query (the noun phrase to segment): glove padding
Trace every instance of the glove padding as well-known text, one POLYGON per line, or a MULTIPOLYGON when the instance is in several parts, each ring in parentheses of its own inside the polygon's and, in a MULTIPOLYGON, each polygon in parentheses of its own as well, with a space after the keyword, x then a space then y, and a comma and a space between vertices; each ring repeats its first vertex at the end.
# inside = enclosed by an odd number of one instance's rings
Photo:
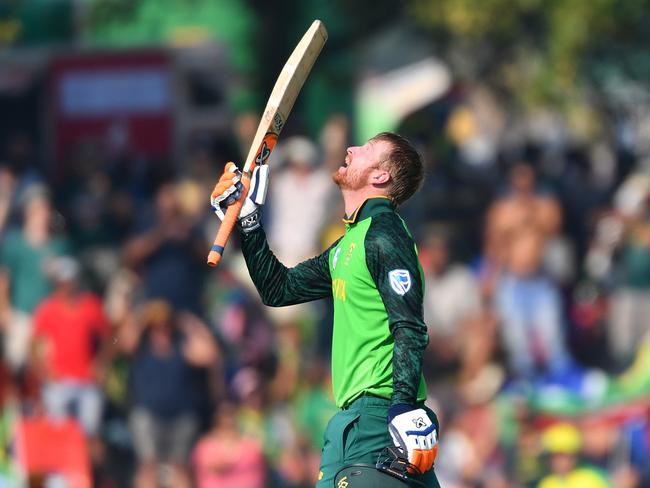
MULTIPOLYGON (((389 431, 395 445, 403 450, 408 460, 420 474, 432 469, 438 449, 438 437, 437 426, 429 417, 425 409, 404 405, 398 405, 390 409, 395 415, 389 414, 389 431)), ((409 467, 409 472, 414 472, 409 467)))
MULTIPOLYGON (((252 175, 250 190, 242 206, 238 219, 240 225, 243 231, 247 233, 259 227, 259 207, 265 202, 268 185, 268 165, 262 165, 255 168, 252 175)), ((228 162, 225 167, 224 172, 212 191, 210 203, 217 216, 223 221, 228 207, 240 199, 243 189, 243 184, 241 183, 242 173, 233 162, 228 162)))

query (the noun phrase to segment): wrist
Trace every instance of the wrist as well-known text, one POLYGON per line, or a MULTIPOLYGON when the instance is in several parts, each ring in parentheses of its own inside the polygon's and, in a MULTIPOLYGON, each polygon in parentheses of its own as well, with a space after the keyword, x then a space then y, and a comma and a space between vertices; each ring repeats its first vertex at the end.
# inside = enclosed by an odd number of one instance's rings
POLYGON ((252 212, 240 217, 238 220, 239 227, 244 234, 247 234, 259 228, 260 228, 260 214, 259 209, 255 208, 252 212))
POLYGON ((393 419, 397 416, 417 408, 415 405, 409 404, 396 404, 390 406, 388 410, 388 423, 392 422, 393 419))

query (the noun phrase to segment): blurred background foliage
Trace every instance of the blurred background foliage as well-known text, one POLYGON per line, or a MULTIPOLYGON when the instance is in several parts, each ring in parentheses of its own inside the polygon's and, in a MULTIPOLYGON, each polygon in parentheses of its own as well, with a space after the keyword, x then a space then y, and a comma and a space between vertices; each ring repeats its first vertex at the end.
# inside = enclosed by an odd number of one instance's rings
POLYGON ((626 78, 634 82, 646 83, 650 82, 650 57, 644 55, 650 36, 647 26, 650 15, 650 2, 646 0, 597 0, 586 2, 571 0, 411 0, 407 10, 412 18, 429 31, 443 49, 445 59, 450 63, 456 75, 467 81, 487 83, 500 93, 526 107, 545 105, 561 106, 581 101, 588 103, 609 103, 599 97, 607 93, 607 87, 612 78, 626 78))
MULTIPOLYGON (((166 45, 176 47, 190 46, 205 42, 221 42, 235 72, 250 79, 247 93, 232 101, 239 110, 260 109, 270 89, 277 75, 275 67, 281 65, 303 30, 315 18, 321 18, 329 28, 330 40, 296 113, 304 113, 314 132, 322 126, 322 104, 349 115, 354 111, 351 89, 363 66, 369 65, 367 46, 371 39, 376 45, 381 33, 404 24, 422 39, 430 42, 431 50, 450 67, 458 84, 482 84, 515 110, 531 111, 542 106, 559 110, 573 125, 588 125, 597 132, 600 118, 622 111, 629 111, 650 81, 650 59, 647 48, 650 43, 650 0, 409 0, 402 2, 383 0, 332 1, 186 0, 6 0, 0 2, 0 45, 11 47, 66 44, 94 47, 117 47, 166 45)), ((393 59, 408 56, 410 48, 405 42, 400 52, 394 45, 384 58, 393 59)))

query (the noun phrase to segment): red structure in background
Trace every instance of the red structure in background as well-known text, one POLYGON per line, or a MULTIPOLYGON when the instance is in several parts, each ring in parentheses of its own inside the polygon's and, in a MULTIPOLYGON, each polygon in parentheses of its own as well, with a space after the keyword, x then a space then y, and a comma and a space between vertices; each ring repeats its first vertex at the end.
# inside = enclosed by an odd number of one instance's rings
POLYGON ((20 418, 16 426, 16 450, 18 461, 25 471, 28 477, 35 475, 45 475, 49 473, 58 473, 65 477, 71 488, 90 488, 92 484, 90 461, 86 440, 80 427, 77 422, 71 419, 60 421, 53 421, 45 417, 20 418))
POLYGON ((56 173, 60 174, 65 168, 66 159, 77 150, 81 142, 90 142, 99 146, 103 152, 138 154, 153 158, 170 154, 173 144, 173 112, 174 108, 173 75, 169 54, 162 51, 126 51, 122 52, 100 52, 78 53, 55 57, 50 64, 48 80, 48 92, 50 135, 56 161, 56 173))

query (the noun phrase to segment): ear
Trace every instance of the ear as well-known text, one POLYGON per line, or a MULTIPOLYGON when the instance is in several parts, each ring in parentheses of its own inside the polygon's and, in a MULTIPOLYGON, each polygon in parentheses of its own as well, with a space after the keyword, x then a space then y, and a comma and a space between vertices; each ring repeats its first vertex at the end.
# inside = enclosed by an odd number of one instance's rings
POLYGON ((382 169, 378 168, 373 170, 371 177, 371 183, 375 185, 385 185, 390 181, 391 177, 389 171, 382 169))

